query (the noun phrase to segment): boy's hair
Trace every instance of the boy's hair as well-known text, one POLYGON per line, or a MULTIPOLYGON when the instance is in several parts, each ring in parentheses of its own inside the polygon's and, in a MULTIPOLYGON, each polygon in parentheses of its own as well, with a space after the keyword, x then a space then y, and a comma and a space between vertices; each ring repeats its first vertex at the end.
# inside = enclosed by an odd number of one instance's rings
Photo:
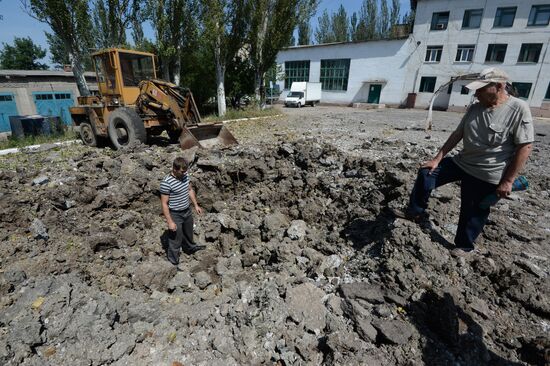
POLYGON ((187 170, 188 168, 188 164, 186 160, 182 157, 178 157, 174 159, 173 164, 173 169, 177 170, 181 170, 182 169, 187 170))

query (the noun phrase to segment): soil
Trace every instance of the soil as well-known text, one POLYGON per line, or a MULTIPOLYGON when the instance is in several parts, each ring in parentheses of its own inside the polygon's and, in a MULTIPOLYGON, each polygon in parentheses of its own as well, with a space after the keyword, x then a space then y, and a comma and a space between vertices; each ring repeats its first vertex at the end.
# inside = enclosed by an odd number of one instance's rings
POLYGON ((459 185, 447 185, 435 191, 430 202, 429 217, 418 223, 394 218, 389 209, 405 206, 419 164, 433 156, 460 120, 460 113, 434 112, 434 126, 429 135, 423 130, 426 111, 393 109, 367 111, 341 107, 320 106, 297 109, 281 108, 281 117, 227 124, 241 144, 230 148, 183 152, 164 138, 118 150, 75 145, 43 148, 0 157, 0 365, 546 365, 550 364, 550 213, 550 120, 535 120, 536 144, 524 173, 530 188, 496 204, 473 255, 464 258, 450 256, 459 213, 459 185), (194 162, 190 175, 204 214, 195 216, 195 240, 208 248, 191 255, 183 254, 178 268, 165 260, 166 225, 161 214, 158 187, 175 157, 183 155, 194 162))

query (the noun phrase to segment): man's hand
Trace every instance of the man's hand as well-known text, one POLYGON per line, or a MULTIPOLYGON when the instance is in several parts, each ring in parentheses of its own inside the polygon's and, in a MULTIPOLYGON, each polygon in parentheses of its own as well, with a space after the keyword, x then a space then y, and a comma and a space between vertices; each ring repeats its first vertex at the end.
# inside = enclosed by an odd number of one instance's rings
POLYGON ((434 158, 434 159, 427 161, 421 164, 421 168, 428 168, 430 171, 430 173, 434 171, 438 166, 441 160, 438 158, 434 158))
POLYGON ((201 207, 198 204, 194 206, 195 210, 196 211, 198 215, 202 215, 203 211, 201 207))
POLYGON ((513 182, 503 181, 497 186, 497 187, 495 192, 498 198, 505 198, 509 196, 512 191, 513 182))
POLYGON ((177 230, 177 226, 174 221, 170 221, 169 223, 168 221, 168 227, 170 231, 175 231, 177 230))

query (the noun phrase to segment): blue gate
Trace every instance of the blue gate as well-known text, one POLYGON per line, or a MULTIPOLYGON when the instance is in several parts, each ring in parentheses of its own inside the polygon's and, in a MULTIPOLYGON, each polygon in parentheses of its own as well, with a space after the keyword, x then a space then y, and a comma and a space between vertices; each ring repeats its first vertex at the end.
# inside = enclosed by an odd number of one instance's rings
POLYGON ((71 92, 33 92, 33 96, 36 107, 37 113, 44 116, 59 116, 66 125, 71 125, 72 121, 71 116, 69 111, 69 107, 73 107, 74 103, 71 92))
POLYGON ((18 115, 17 108, 14 96, 12 93, 0 93, 0 132, 7 132, 11 131, 9 120, 10 116, 18 115))

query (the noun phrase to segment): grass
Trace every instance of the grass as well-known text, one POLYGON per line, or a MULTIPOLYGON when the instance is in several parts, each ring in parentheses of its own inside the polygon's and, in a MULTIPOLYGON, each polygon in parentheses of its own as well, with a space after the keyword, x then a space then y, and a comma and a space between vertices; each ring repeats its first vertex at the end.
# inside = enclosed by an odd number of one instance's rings
POLYGON ((71 140, 78 139, 79 135, 73 131, 66 131, 62 134, 50 135, 46 135, 30 136, 22 138, 16 138, 11 136, 5 141, 0 141, 0 150, 12 148, 20 148, 33 145, 44 144, 71 140))
POLYGON ((237 119, 247 118, 262 117, 266 117, 273 116, 281 114, 277 109, 273 108, 269 108, 262 110, 254 107, 250 107, 242 110, 228 109, 226 113, 223 117, 218 116, 214 114, 205 116, 206 117, 202 118, 203 122, 218 122, 237 119))

